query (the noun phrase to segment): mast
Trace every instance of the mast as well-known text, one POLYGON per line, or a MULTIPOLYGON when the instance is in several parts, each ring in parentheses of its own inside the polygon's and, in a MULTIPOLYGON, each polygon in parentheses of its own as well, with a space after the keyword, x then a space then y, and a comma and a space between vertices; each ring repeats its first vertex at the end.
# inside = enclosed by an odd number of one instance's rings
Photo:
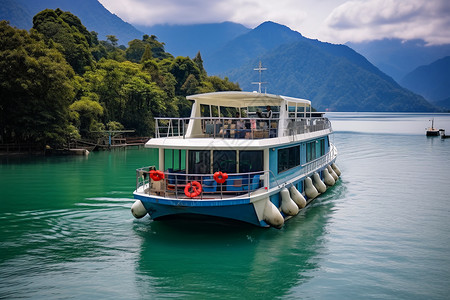
POLYGON ((261 61, 259 61, 259 65, 256 69, 255 67, 254 70, 259 72, 259 82, 252 82, 252 84, 258 84, 258 93, 261 93, 261 88, 262 84, 266 84, 268 82, 262 82, 262 71, 267 70, 267 68, 263 68, 262 65, 261 61))

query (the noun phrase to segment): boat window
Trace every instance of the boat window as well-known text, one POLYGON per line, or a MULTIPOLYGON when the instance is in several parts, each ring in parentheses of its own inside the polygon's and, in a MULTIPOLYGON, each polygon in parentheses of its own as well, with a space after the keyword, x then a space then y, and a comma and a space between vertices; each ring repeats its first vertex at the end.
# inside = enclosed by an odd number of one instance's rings
POLYGON ((148 165, 151 166, 155 166, 157 170, 158 168, 159 170, 159 149, 157 148, 150 148, 149 150, 148 148, 149 154, 149 161, 148 165))
POLYGON ((164 166, 165 170, 171 170, 168 172, 174 172, 185 171, 186 167, 186 150, 170 149, 164 149, 164 166))
POLYGON ((210 151, 208 150, 189 150, 188 154, 189 164, 188 162, 189 168, 189 173, 192 174, 206 174, 210 173, 210 151))
POLYGON ((319 147, 320 151, 319 155, 321 156, 325 155, 325 139, 321 139, 320 141, 319 139, 319 147))
POLYGON ((222 172, 231 173, 235 173, 237 172, 237 168, 236 151, 232 150, 216 150, 214 151, 213 152, 213 172, 222 171, 222 172))
POLYGON ((261 150, 255 150, 253 151, 240 151, 239 154, 239 172, 241 173, 254 172, 263 171, 263 151, 261 150))
POLYGON ((292 168, 300 165, 300 146, 294 146, 289 148, 279 149, 278 152, 278 173, 288 170, 292 168))
POLYGON ((306 162, 309 162, 315 159, 316 159, 316 141, 311 141, 313 142, 308 142, 306 145, 306 162))

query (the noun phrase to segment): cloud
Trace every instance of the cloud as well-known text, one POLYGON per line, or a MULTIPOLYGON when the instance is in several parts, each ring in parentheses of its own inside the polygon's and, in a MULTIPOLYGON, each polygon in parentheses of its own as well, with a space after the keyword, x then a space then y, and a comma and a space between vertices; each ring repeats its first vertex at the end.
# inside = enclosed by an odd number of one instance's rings
POLYGON ((301 9, 301 3, 310 2, 312 0, 284 0, 272 1, 250 0, 218 0, 214 1, 202 0, 167 0, 163 1, 157 0, 99 0, 106 8, 120 16, 124 20, 133 24, 142 25, 169 24, 190 24, 215 23, 229 21, 240 23, 249 27, 254 27, 265 21, 269 20, 289 26, 296 27, 304 21, 307 15, 305 11, 301 9))
POLYGON ((343 42, 348 41, 360 41, 387 38, 413 39, 420 38, 425 40, 430 44, 435 44, 450 43, 450 1, 446 0, 368 0, 366 1, 349 1, 342 4, 334 9, 325 21, 326 29, 326 33, 330 38, 339 39, 343 42))

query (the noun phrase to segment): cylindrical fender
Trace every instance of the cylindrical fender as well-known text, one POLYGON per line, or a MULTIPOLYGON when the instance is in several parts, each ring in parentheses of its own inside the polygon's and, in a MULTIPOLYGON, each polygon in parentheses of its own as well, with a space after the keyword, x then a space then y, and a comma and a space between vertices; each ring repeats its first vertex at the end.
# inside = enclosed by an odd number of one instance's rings
POLYGON ((285 214, 290 216, 294 216, 298 214, 299 210, 298 206, 296 204, 291 198, 289 192, 287 188, 283 188, 280 192, 281 198, 281 211, 285 214))
POLYGON ((338 180, 338 176, 337 175, 334 171, 330 165, 328 165, 327 168, 330 174, 334 179, 336 181, 338 180))
POLYGON ((274 204, 273 204, 268 198, 263 213, 263 220, 267 223, 273 227, 280 229, 283 225, 284 223, 284 219, 281 214, 280 212, 274 204))
POLYGON ((147 213, 147 211, 144 206, 140 200, 136 200, 131 207, 131 212, 135 218, 139 219, 140 218, 144 217, 147 213))
POLYGON ((319 193, 324 193, 326 190, 326 186, 320 178, 319 174, 316 171, 313 175, 313 183, 319 193))
POLYGON ((337 165, 334 163, 333 162, 331 166, 332 168, 339 177, 341 176, 341 172, 337 165))
POLYGON ((327 168, 326 167, 323 171, 324 179, 325 184, 328 186, 333 186, 335 184, 335 180, 334 179, 330 174, 327 168))
POLYGON ((289 189, 291 197, 300 209, 305 207, 306 205, 306 200, 301 193, 297 190, 295 186, 291 186, 289 189))
POLYGON ((306 196, 310 199, 313 199, 319 195, 319 193, 315 187, 314 186, 310 177, 306 177, 305 180, 305 192, 306 196))

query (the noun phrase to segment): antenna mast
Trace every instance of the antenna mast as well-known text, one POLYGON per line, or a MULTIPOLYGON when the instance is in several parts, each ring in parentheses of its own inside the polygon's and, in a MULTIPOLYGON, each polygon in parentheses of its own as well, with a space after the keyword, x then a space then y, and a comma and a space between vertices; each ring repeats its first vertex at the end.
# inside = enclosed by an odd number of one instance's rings
POLYGON ((254 70, 259 72, 259 82, 252 82, 252 84, 258 84, 258 92, 261 93, 261 88, 262 84, 266 84, 268 82, 263 82, 261 81, 262 77, 262 71, 267 70, 267 68, 263 68, 262 65, 261 61, 259 61, 259 65, 256 69, 255 67, 254 70))

